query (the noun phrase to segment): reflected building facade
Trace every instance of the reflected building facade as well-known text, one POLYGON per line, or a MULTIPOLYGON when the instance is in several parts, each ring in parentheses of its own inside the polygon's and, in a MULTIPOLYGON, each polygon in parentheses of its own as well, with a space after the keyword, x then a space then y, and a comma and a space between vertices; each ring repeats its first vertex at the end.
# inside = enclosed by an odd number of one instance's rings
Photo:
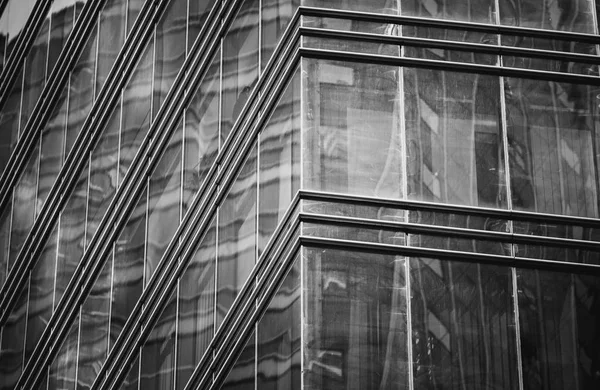
POLYGON ((411 389, 597 389, 600 385, 600 260, 599 169, 600 93, 598 7, 593 1, 309 0, 27 1, 18 6, 7 0, 0 18, 0 64, 6 72, 0 76, 12 84, 0 98, 0 168, 5 185, 0 188, 0 389, 411 389), (31 32, 29 43, 15 37, 22 31, 31 32))

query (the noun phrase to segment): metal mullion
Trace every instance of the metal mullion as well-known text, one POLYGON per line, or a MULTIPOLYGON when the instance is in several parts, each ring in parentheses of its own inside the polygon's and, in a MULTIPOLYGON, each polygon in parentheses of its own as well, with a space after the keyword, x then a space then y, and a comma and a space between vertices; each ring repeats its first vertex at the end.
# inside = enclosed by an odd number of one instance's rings
POLYGON ((577 84, 600 85, 600 78, 595 76, 580 75, 548 71, 544 71, 529 69, 507 68, 502 68, 496 65, 489 65, 465 63, 449 61, 441 61, 417 58, 402 58, 386 55, 349 52, 334 50, 299 48, 300 56, 308 58, 334 60, 397 66, 408 66, 417 68, 436 69, 456 72, 484 74, 486 75, 514 77, 527 79, 546 80, 577 84))

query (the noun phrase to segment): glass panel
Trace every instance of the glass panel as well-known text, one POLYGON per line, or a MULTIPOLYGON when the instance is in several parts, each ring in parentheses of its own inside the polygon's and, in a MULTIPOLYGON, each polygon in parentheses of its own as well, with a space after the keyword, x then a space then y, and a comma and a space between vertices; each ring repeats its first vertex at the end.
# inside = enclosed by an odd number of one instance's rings
POLYGON ((256 177, 257 163, 255 146, 248 157, 237 178, 231 187, 227 196, 219 208, 217 291, 217 330, 251 271, 256 261, 256 183, 256 177))
POLYGON ((48 40, 50 23, 50 19, 46 18, 43 22, 41 27, 26 58, 25 63, 24 81, 21 116, 21 132, 22 132, 29 118, 45 84, 48 47, 48 40))
POLYGON ((502 24, 545 29, 570 31, 594 34, 596 31, 594 23, 593 8, 593 0, 573 0, 564 4, 555 2, 550 0, 533 1, 522 0, 515 2, 508 0, 499 0, 500 12, 500 18, 502 24))
POLYGON ((415 258, 410 260, 411 270, 411 315, 412 319, 413 369, 415 388, 437 388, 441 384, 452 384, 451 388, 472 388, 483 389, 518 388, 517 356, 511 268, 506 267, 415 258))
POLYGON ((597 144, 598 113, 596 93, 589 86, 523 79, 507 78, 505 82, 505 96, 507 108, 507 125, 513 208, 520 210, 598 218, 598 199, 597 144))
POLYGON ((182 123, 173 133, 165 150, 149 180, 148 230, 145 281, 145 285, 147 285, 172 238, 180 222, 180 215, 182 151, 182 123))
POLYGON ((420 69, 404 69, 404 75, 408 199, 498 208, 507 208, 500 117, 500 87, 498 78, 490 76, 420 69))
POLYGON ((87 164, 76 183, 75 188, 65 206, 60 218, 59 243, 59 248, 57 264, 56 289, 55 308, 62 296, 62 295, 82 256, 85 243, 85 232, 86 210, 88 187, 88 182, 89 164, 87 164))
POLYGON ((355 11, 362 11, 378 13, 397 14, 398 12, 398 0, 302 0, 300 5, 305 6, 350 10, 355 11))
POLYGON ((189 1, 188 10, 189 14, 188 29, 188 38, 187 36, 188 43, 187 47, 188 53, 206 21, 209 14, 216 0, 193 0, 189 1))
POLYGON ((24 341, 26 328, 28 289, 26 285, 17 299, 14 307, 10 313, 7 320, 2 329, 2 338, 0 354, 0 390, 13 390, 21 374, 23 362, 24 341))
POLYGON ((14 190, 13 207, 13 217, 11 229, 11 238, 9 262, 9 270, 10 270, 20 251, 33 225, 34 219, 34 214, 37 204, 37 184, 39 168, 39 146, 36 146, 33 151, 17 184, 14 190))
MULTIPOLYGON (((127 30, 129 35, 130 30, 138 16, 140 11, 142 7, 145 2, 145 0, 128 0, 127 21, 127 30)), ((137 378, 136 381, 137 383, 137 378)))
POLYGON ((143 285, 144 260, 146 232, 146 221, 147 189, 146 186, 139 200, 115 244, 115 253, 112 286, 109 350, 117 339, 126 321, 142 293, 143 285))
POLYGON ((293 197, 299 188, 300 173, 300 75, 298 71, 287 88, 265 127, 260 133, 259 210, 259 254, 265 247, 272 234, 289 206, 293 197))
POLYGON ((120 153, 119 172, 118 181, 121 182, 127 171, 149 128, 152 90, 152 59, 153 45, 149 43, 137 66, 137 67, 123 91, 123 110, 120 153))
POLYGON ((91 109, 94 97, 93 91, 94 91, 95 78, 96 58, 97 30, 94 29, 78 61, 70 75, 69 84, 69 102, 67 124, 65 155, 68 155, 76 138, 80 131, 86 118, 91 109))
POLYGON ((154 80, 154 94, 153 111, 155 116, 162 105, 186 57, 186 37, 187 15, 187 0, 171 0, 160 21, 156 26, 156 42, 155 57, 154 80))
POLYGON ((300 4, 301 0, 263 0, 261 6, 261 13, 262 17, 261 24, 262 31, 261 34, 261 69, 264 69, 271 57, 275 48, 292 17, 300 4))
POLYGON ((41 257, 33 268, 31 273, 30 290, 29 297, 25 353, 24 362, 28 361, 49 321, 53 310, 54 289, 57 252, 58 225, 55 225, 45 246, 42 252, 41 257))
POLYGON ((402 197, 402 161, 399 94, 399 68, 381 65, 363 64, 305 59, 302 65, 307 77, 304 100, 303 135, 303 186, 308 189, 397 198, 402 197))
MULTIPOLYGON (((460 0, 431 1, 425 0, 401 0, 401 9, 403 15, 429 18, 444 19, 484 23, 495 23, 495 15, 496 9, 494 0, 482 0, 465 2, 460 0)), ((517 2, 521 4, 521 0, 517 2)))
POLYGON ((175 345, 177 305, 177 293, 174 291, 167 302, 165 308, 148 337, 142 349, 141 356, 141 364, 140 387, 145 390, 172 390, 174 386, 175 345))
POLYGON ((8 14, 8 47, 6 57, 8 57, 12 50, 16 42, 16 39, 24 28, 29 17, 35 5, 36 0, 10 0, 6 7, 4 12, 8 14))
POLYGON ((223 41, 223 69, 222 92, 221 137, 222 141, 226 140, 246 101, 258 77, 258 58, 259 50, 258 46, 259 14, 259 0, 244 0, 240 10, 223 41))
POLYGON ((2 286, 6 279, 8 271, 9 245, 10 239, 10 230, 12 211, 12 206, 9 201, 9 203, 0 214, 0 286, 2 286))
POLYGON ((320 237, 333 239, 368 242, 403 246, 407 244, 407 235, 403 230, 395 229, 368 229, 362 226, 346 226, 323 224, 319 224, 303 222, 302 227, 302 234, 309 236, 320 237))
POLYGON ((8 37, 8 20, 9 18, 8 5, 6 5, 5 8, 0 17, 0 72, 3 70, 5 61, 9 58, 7 58, 6 48, 8 37))
POLYGON ((41 132, 41 142, 40 165, 38 188, 38 207, 36 211, 36 216, 38 215, 58 175, 65 157, 64 145, 65 143, 65 131, 67 107, 67 90, 65 89, 60 97, 54 110, 46 125, 41 132))
POLYGON ((216 229, 214 220, 205 236, 202 240, 180 280, 178 329, 177 390, 183 390, 193 371, 205 352, 214 334, 214 320, 216 243, 216 229))
POLYGON ((76 383, 77 351, 78 340, 79 320, 79 316, 77 316, 68 333, 66 339, 50 367, 49 389, 74 390, 76 383))
POLYGON ((231 370, 219 390, 255 390, 255 364, 256 360, 255 355, 255 333, 253 332, 231 370))
POLYGON ((199 190, 215 160, 219 150, 218 128, 219 124, 220 63, 220 55, 218 51, 211 65, 185 113, 184 158, 183 209, 182 216, 186 212, 193 197, 199 190))
POLYGON ((301 380, 301 321, 300 260, 296 259, 293 266, 269 305, 268 309, 258 324, 257 329, 257 389, 292 390, 300 390, 301 380))
POLYGON ((51 22, 48 61, 47 74, 50 75, 62 50, 73 27, 75 15, 75 6, 73 1, 69 1, 67 4, 59 2, 54 2, 51 7, 51 22))
POLYGON ((108 0, 104 7, 99 20, 99 39, 97 59, 98 63, 96 79, 96 97, 106 81, 109 72, 112 67, 123 44, 125 37, 127 0, 108 0))
POLYGON ((90 162, 90 174, 87 218, 86 247, 97 230, 106 211, 116 192, 117 187, 118 163, 119 137, 121 113, 120 102, 118 102, 105 126, 98 142, 91 153, 90 162))
POLYGON ((134 362, 130 368, 128 373, 123 383, 120 388, 120 390, 138 390, 139 386, 139 356, 137 356, 134 362))
POLYGON ((520 320, 524 388, 530 389, 539 388, 550 389, 591 389, 598 385, 598 374, 600 366, 596 341, 600 335, 600 329, 597 325, 600 320, 596 297, 597 292, 600 287, 600 279, 593 275, 581 275, 534 270, 518 269, 517 273, 520 320))
POLYGON ((13 85, 6 99, 4 106, 0 111, 0 169, 4 170, 16 143, 18 139, 20 111, 21 105, 21 97, 23 77, 23 69, 21 68, 16 77, 13 85))
POLYGON ((46 373, 43 376, 41 381, 39 383, 36 388, 36 390, 47 390, 48 388, 49 374, 47 370, 46 369, 46 373))
POLYGON ((106 357, 108 349, 108 336, 110 301, 111 284, 113 267, 112 252, 105 261, 105 264, 99 276, 82 306, 81 313, 81 317, 80 338, 78 356, 77 385, 78 390, 90 389, 106 357))
POLYGON ((406 266, 404 257, 306 248, 303 251, 303 331, 304 364, 303 371, 305 389, 389 389, 408 388, 408 344, 406 277, 405 272, 406 266))

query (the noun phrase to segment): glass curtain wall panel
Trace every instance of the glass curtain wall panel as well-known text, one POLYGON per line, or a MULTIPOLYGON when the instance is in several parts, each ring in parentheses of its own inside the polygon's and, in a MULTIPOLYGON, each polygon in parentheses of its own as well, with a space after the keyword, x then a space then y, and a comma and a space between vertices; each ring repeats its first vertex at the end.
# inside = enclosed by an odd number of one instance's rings
POLYGON ((76 373, 77 365, 77 350, 79 335, 79 326, 80 318, 78 315, 69 330, 66 338, 53 362, 51 363, 49 371, 49 378, 48 389, 64 389, 75 390, 77 383, 76 373))
POLYGON ((5 6, 4 10, 0 19, 0 33, 2 37, 0 50, 3 55, 3 63, 5 64, 13 50, 17 39, 26 25, 27 21, 35 7, 37 0, 9 0, 5 6))
POLYGON ((8 316, 7 320, 2 329, 1 339, 0 364, 0 389, 5 390, 12 390, 16 384, 21 374, 23 367, 23 357, 25 338, 27 311, 28 287, 27 284, 18 297, 15 306, 8 316))

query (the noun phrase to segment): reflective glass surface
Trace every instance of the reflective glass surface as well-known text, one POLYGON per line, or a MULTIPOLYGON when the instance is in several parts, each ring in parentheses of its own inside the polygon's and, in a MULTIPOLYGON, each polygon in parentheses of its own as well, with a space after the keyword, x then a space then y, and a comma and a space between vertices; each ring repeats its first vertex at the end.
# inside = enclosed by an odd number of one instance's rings
POLYGON ((236 361, 220 389, 223 390, 251 390, 255 389, 256 357, 255 333, 253 332, 236 361))
POLYGON ((70 328, 66 338, 53 362, 50 367, 48 389, 74 390, 76 386, 77 350, 79 334, 79 315, 70 328))
POLYGON ((2 336, 0 356, 0 389, 5 390, 12 390, 20 376, 23 364, 23 356, 26 327, 27 311, 28 287, 27 284, 17 299, 14 307, 8 316, 7 320, 2 329, 2 336))

